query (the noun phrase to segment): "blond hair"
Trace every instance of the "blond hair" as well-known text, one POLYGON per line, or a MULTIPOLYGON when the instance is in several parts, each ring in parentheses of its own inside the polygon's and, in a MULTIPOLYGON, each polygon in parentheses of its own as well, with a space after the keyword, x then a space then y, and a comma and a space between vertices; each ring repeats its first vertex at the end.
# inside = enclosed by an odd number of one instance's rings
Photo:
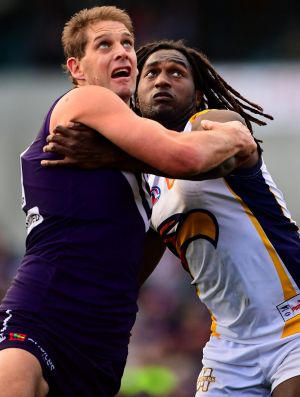
MULTIPOLYGON (((113 6, 99 6, 88 9, 84 9, 73 15, 69 21, 65 25, 62 34, 62 44, 64 53, 66 60, 71 57, 74 57, 80 59, 84 56, 88 39, 86 32, 89 26, 99 21, 116 21, 124 24, 130 33, 134 35, 132 20, 126 11, 113 6)), ((68 72, 66 64, 63 65, 64 70, 68 72)))

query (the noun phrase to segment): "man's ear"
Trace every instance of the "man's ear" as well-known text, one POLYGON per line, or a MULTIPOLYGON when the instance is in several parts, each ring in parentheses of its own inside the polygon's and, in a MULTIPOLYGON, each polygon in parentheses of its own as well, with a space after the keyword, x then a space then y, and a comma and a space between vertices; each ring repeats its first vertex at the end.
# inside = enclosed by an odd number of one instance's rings
POLYGON ((199 108, 201 104, 203 99, 203 95, 202 91, 198 90, 197 91, 196 89, 195 94, 196 107, 199 108))
POLYGON ((79 61, 78 59, 74 57, 69 57, 71 58, 68 58, 66 63, 67 67, 70 72, 72 76, 75 80, 85 80, 85 76, 82 70, 81 71, 81 66, 79 61))

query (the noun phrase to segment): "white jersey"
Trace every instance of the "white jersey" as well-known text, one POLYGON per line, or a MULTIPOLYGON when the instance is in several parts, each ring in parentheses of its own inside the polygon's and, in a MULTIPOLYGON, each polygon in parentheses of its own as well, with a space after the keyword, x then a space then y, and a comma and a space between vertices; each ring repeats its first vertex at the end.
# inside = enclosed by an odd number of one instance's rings
MULTIPOLYGON (((299 229, 291 218, 282 194, 273 181, 262 159, 251 169, 239 170, 224 178, 202 181, 192 181, 176 180, 153 176, 149 177, 153 201, 152 226, 161 236, 172 252, 180 258, 183 265, 190 274, 200 299, 209 309, 212 319, 212 335, 219 336, 225 339, 241 343, 255 344, 295 335, 300 332, 300 240, 299 229)), ((192 130, 190 121, 185 130, 192 130)))

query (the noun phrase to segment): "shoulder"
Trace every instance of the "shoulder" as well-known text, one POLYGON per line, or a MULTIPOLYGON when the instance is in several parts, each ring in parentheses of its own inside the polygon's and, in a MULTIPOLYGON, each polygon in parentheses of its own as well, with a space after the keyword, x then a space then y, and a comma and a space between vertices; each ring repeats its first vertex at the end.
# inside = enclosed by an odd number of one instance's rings
POLYGON ((61 100, 66 102, 71 101, 77 101, 79 100, 90 101, 101 98, 105 100, 109 99, 113 100, 117 100, 120 99, 115 93, 105 87, 93 85, 85 85, 87 86, 83 86, 75 88, 71 90, 65 95, 61 98, 61 100))
POLYGON ((236 121, 240 121, 241 123, 245 124, 245 121, 242 116, 238 113, 234 111, 223 109, 207 109, 205 110, 197 113, 191 117, 190 121, 193 130, 200 130, 202 129, 201 122, 203 120, 208 120, 220 122, 236 121))
POLYGON ((75 88, 70 91, 59 100, 53 110, 51 117, 50 130, 52 130, 57 124, 64 125, 71 120, 76 120, 79 122, 86 124, 88 120, 95 118, 99 119, 105 116, 110 117, 114 114, 118 114, 126 112, 129 109, 126 105, 115 93, 108 89, 100 86, 92 85, 75 88))

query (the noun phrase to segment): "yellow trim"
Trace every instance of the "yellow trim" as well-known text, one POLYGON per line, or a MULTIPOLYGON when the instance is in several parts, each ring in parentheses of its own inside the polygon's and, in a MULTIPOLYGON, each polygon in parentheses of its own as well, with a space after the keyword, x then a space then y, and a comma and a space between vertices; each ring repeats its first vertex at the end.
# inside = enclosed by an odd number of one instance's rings
MULTIPOLYGON (((227 183, 228 188, 240 203, 243 207, 246 213, 256 229, 266 249, 269 254, 279 277, 281 284, 284 296, 284 300, 288 300, 295 296, 298 292, 294 288, 274 248, 267 237, 264 231, 255 217, 249 208, 237 194, 232 190, 227 183)), ((298 316, 289 320, 285 323, 281 338, 300 332, 300 322, 298 316)))
POLYGON ((198 117, 201 115, 202 115, 211 111, 214 111, 218 109, 206 109, 204 110, 203 110, 199 112, 198 112, 192 116, 191 117, 189 120, 191 122, 192 122, 198 117))
POLYGON ((291 319, 286 322, 282 333, 281 338, 284 338, 288 336, 293 335, 300 332, 300 320, 299 315, 291 319))
MULTIPOLYGON (((217 320, 216 318, 210 310, 208 309, 211 319, 211 325, 210 329, 211 333, 211 336, 220 337, 220 333, 216 331, 217 327, 217 320)), ((200 291, 197 285, 196 287, 196 291, 199 298, 200 298, 200 291)))
POLYGON ((211 336, 214 336, 219 337, 220 335, 221 334, 216 331, 217 325, 217 321, 214 315, 211 312, 211 336))
MULTIPOLYGON (((217 229, 214 221, 211 215, 207 213, 200 210, 198 210, 189 214, 181 226, 176 238, 176 250, 181 257, 181 246, 189 239, 199 234, 209 237, 211 240, 216 241, 217 235, 217 229)), ((213 314, 210 311, 211 319, 211 336, 221 336, 216 330, 217 326, 217 321, 213 314)), ((199 287, 200 286, 196 286, 196 292, 200 300, 201 293, 199 287)))
POLYGON ((181 248, 184 243, 190 239, 200 234, 208 237, 212 240, 215 241, 217 237, 217 229, 213 219, 210 214, 200 211, 202 210, 198 210, 191 213, 185 218, 184 222, 180 227, 179 232, 177 232, 176 244, 176 248, 177 252, 181 253, 181 248))

